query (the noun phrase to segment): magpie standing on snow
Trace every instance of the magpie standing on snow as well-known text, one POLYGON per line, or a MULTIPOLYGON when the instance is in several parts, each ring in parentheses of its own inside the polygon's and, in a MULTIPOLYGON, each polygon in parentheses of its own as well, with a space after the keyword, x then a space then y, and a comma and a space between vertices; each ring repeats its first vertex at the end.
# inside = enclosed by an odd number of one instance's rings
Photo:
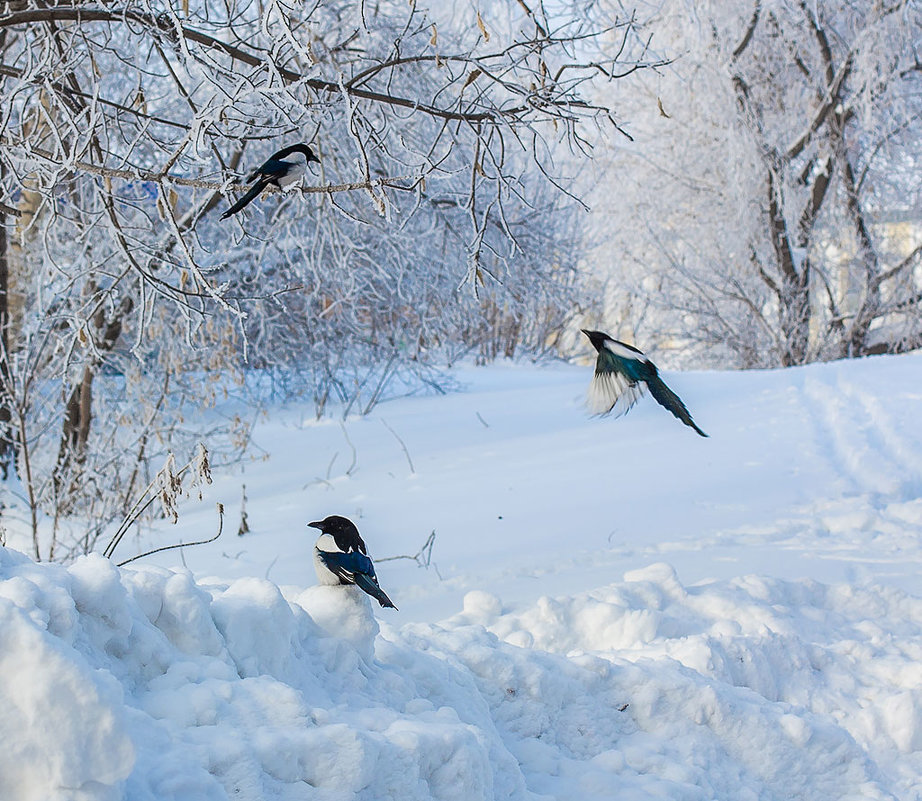
POLYGON ((307 144, 295 144, 278 151, 247 177, 247 183, 253 183, 252 187, 228 209, 221 216, 222 220, 236 214, 261 194, 266 187, 273 185, 280 188, 290 184, 301 178, 310 162, 320 162, 307 144))
POLYGON ((354 584, 377 600, 382 607, 397 608, 379 586, 372 561, 368 556, 365 544, 356 526, 347 518, 333 514, 323 520, 309 523, 310 527, 317 528, 322 532, 315 545, 314 554, 314 563, 319 582, 328 585, 345 585, 354 584))
POLYGON ((581 329, 598 352, 594 375, 589 389, 588 400, 591 412, 599 414, 607 414, 617 409, 616 415, 625 414, 643 394, 645 386, 656 401, 702 437, 708 437, 695 423, 681 399, 669 389, 659 376, 657 368, 640 350, 612 338, 603 332, 581 329))

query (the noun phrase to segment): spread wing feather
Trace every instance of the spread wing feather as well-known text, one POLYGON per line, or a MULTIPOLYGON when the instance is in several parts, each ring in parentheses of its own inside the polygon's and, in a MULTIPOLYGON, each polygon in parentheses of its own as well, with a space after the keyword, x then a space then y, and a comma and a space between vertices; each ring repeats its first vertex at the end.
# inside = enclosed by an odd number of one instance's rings
POLYGON ((590 411, 594 414, 606 414, 613 413, 615 417, 624 414, 631 409, 644 393, 644 383, 633 381, 626 376, 619 372, 597 372, 590 383, 587 400, 590 411))

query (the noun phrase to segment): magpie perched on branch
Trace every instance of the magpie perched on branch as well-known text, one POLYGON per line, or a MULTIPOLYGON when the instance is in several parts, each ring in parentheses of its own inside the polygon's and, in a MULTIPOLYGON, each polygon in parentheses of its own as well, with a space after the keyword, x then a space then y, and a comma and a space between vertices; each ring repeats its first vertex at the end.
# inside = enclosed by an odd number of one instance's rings
POLYGON ((588 401, 591 412, 599 414, 607 414, 613 411, 618 415, 627 413, 642 395, 646 386, 655 400, 681 421, 703 437, 709 436, 696 425, 681 399, 659 377, 657 367, 640 351, 632 346, 614 339, 602 332, 581 329, 598 352, 594 375, 588 392, 588 401))
POLYGON ((315 545, 314 554, 314 563, 319 582, 328 585, 345 585, 354 584, 377 600, 382 607, 397 608, 379 586, 372 561, 367 555, 366 546, 355 525, 347 518, 337 515, 331 515, 323 520, 309 523, 310 527, 317 528, 322 532, 315 545))
POLYGON ((280 188, 295 182, 305 173, 308 162, 320 162, 307 144, 295 144, 282 149, 275 153, 247 178, 247 183, 253 183, 252 187, 220 216, 222 220, 236 214, 261 194, 266 187, 273 185, 280 188))

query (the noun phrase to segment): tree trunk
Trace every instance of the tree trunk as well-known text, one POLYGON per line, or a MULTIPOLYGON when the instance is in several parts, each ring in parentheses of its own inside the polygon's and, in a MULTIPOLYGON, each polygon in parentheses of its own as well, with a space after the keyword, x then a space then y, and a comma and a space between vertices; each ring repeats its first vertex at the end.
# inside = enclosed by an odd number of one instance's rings
POLYGON ((805 259, 798 269, 791 244, 788 228, 779 195, 781 191, 773 169, 769 169, 767 178, 769 227, 770 239, 774 250, 781 279, 778 292, 779 311, 782 340, 781 362, 783 366, 791 366, 805 363, 808 353, 810 313, 810 263, 805 259))
MULTIPOLYGON (((72 387, 66 403, 58 456, 54 474, 55 493, 61 513, 66 514, 72 510, 86 456, 92 420, 92 398, 93 382, 101 365, 99 357, 86 362, 80 381, 72 387)), ((123 329, 123 321, 135 305, 127 295, 108 321, 101 316, 95 320, 97 327, 95 346, 97 353, 102 354, 112 351, 123 329)))
MULTIPOLYGON (((9 238, 6 226, 6 212, 0 207, 0 478, 6 480, 9 476, 9 471, 15 455, 11 425, 12 415, 10 405, 10 368, 8 360, 9 350, 9 328, 10 324, 9 307, 9 238)), ((4 165, 0 161, 0 186, 2 186, 5 172, 4 165)))

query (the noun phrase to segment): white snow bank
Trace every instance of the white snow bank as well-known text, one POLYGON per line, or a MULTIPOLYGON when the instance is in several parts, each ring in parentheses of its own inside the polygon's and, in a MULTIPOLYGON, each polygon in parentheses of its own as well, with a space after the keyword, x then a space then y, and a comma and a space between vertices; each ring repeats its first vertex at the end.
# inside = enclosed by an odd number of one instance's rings
POLYGON ((501 600, 483 591, 467 595, 463 612, 440 624, 396 625, 399 615, 374 618, 366 595, 344 588, 285 589, 253 578, 199 585, 186 573, 162 569, 118 570, 98 555, 82 558, 69 568, 35 564, 16 552, 0 549, 0 734, 0 799, 150 801, 304 799, 652 799, 915 799, 922 758, 922 601, 892 589, 744 578, 684 588, 667 564, 630 573, 623 582, 575 597, 541 600, 527 608, 505 613, 501 600))
POLYGON ((386 660, 373 658, 378 628, 365 595, 357 591, 313 587, 287 600, 273 583, 243 578, 228 586, 198 586, 188 574, 156 569, 121 572, 100 556, 84 557, 68 568, 35 564, 14 551, 0 549, 0 664, 5 668, 0 689, 3 747, 0 751, 0 798, 21 800, 124 799, 132 801, 393 798, 486 799, 527 797, 523 775, 502 741, 469 672, 400 644, 388 644, 386 660))

